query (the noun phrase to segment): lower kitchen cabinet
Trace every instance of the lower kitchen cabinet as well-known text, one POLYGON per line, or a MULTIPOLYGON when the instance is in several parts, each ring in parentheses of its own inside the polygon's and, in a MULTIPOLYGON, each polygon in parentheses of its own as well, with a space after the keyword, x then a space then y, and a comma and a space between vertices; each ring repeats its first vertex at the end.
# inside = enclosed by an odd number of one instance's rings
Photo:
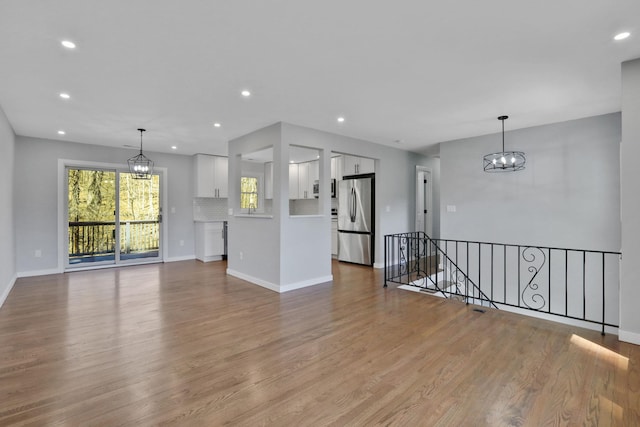
POLYGON ((225 239, 224 222, 221 221, 217 222, 195 222, 195 251, 196 259, 205 262, 220 260, 222 260, 225 253, 225 239))

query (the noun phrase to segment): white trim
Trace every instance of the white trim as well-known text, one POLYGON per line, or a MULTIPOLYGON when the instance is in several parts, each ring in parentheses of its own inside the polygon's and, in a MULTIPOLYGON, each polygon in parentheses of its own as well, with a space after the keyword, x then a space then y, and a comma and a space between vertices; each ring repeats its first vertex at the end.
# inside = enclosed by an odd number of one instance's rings
POLYGON ((374 261, 373 268, 378 269, 383 269, 384 267, 384 263, 375 262, 374 261))
POLYGON ((57 268, 53 269, 49 269, 37 270, 18 272, 17 275, 18 278, 29 277, 42 276, 46 275, 59 274, 63 273, 64 271, 57 268))
POLYGON ((268 289, 276 292, 280 292, 280 289, 279 285, 269 282, 263 280, 237 271, 232 269, 227 268, 226 272, 227 274, 268 289))
POLYGON ((619 340, 637 345, 640 345, 640 334, 638 333, 620 330, 618 336, 619 340))
POLYGON ((14 275, 9 282, 9 284, 5 290, 1 296, 0 294, 0 308, 3 305, 12 289, 15 284, 18 275, 14 275))
POLYGON ((188 255, 184 256, 174 257, 169 257, 165 258, 164 262, 175 262, 192 260, 196 259, 195 256, 196 255, 188 255))
POLYGON ((227 274, 241 279, 257 285, 279 293, 282 293, 315 285, 332 281, 334 277, 331 275, 325 276, 285 285, 278 285, 231 269, 227 269, 227 274))
POLYGON ((416 187, 415 189, 414 220, 415 231, 425 231, 428 236, 433 237, 433 185, 432 181, 433 173, 431 167, 416 165, 415 176, 415 181, 416 187), (423 183, 419 183, 418 179, 420 172, 428 173, 427 186, 427 205, 428 213, 425 221, 428 223, 423 225, 423 230, 418 230, 418 215, 424 215, 424 213, 418 211, 418 201, 421 197, 420 192, 423 183))

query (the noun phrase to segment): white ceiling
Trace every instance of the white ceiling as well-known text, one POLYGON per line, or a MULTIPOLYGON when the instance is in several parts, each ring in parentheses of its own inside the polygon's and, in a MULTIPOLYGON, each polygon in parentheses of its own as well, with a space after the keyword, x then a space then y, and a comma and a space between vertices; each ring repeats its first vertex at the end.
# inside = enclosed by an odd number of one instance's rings
POLYGON ((501 131, 498 115, 507 114, 506 130, 620 111, 620 62, 640 57, 640 0, 568 0, 560 1, 468 0, 444 2, 397 0, 230 0, 132 0, 1 0, 0 5, 0 104, 18 135, 121 147, 140 143, 137 128, 146 127, 144 150, 165 152, 196 153, 227 154, 227 141, 280 120, 414 151, 434 152, 438 142, 501 131), (626 41, 614 42, 612 37, 623 30, 633 33, 626 41), (76 42, 77 50, 67 50, 59 44, 64 38, 76 42), (239 92, 247 87, 253 95, 244 99, 239 92), (59 99, 59 92, 69 92, 70 100, 59 99), (340 114, 347 119, 341 125, 335 120, 340 114), (63 136, 56 135, 59 128, 68 132, 63 136))

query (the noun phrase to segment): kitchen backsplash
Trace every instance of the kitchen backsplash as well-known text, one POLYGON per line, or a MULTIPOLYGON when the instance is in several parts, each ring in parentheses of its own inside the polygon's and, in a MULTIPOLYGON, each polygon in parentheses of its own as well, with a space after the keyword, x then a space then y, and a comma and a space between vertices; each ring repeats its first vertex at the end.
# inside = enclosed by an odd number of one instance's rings
POLYGON ((224 198, 193 198, 193 217, 194 221, 226 221, 228 216, 228 199, 224 198))

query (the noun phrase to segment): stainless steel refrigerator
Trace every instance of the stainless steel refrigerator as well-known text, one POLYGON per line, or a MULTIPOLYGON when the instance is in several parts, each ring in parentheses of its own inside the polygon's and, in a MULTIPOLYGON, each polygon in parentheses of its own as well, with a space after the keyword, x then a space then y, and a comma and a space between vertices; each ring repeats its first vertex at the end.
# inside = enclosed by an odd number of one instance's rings
POLYGON ((374 256, 374 205, 375 183, 374 173, 365 175, 345 176, 343 180, 339 182, 338 195, 338 259, 342 261, 373 266, 374 256))

